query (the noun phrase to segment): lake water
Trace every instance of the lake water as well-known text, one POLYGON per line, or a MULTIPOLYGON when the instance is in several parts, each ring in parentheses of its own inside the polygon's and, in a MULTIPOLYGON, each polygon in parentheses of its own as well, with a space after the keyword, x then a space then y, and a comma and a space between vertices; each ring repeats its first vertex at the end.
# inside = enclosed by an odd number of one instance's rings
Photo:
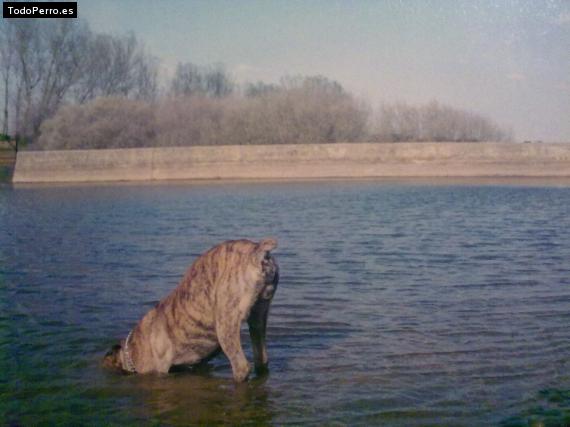
MULTIPOLYGON (((0 423, 12 425, 61 424, 147 424, 174 425, 203 424, 452 425, 517 424, 541 415, 561 424, 570 418, 570 223, 570 187, 545 185, 494 185, 373 181, 351 182, 127 185, 0 188, 0 423), (256 239, 266 236, 277 236, 281 279, 269 318, 268 343, 270 374, 235 387, 228 362, 222 354, 208 368, 162 376, 117 376, 100 369, 99 362, 111 345, 128 333, 142 315, 175 286, 190 263, 205 250, 223 240, 244 237, 256 239)), ((251 359, 249 340, 243 329, 246 352, 251 359)))

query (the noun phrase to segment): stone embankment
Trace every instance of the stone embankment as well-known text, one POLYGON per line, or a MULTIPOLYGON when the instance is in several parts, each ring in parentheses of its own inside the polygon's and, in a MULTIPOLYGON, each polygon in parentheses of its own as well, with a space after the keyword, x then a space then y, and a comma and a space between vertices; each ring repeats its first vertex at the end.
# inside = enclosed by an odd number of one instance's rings
POLYGON ((13 183, 44 183, 67 182, 180 180, 243 179, 286 179, 416 177, 570 177, 570 144, 487 143, 346 143, 324 144, 185 147, 125 149, 18 152, 13 183))

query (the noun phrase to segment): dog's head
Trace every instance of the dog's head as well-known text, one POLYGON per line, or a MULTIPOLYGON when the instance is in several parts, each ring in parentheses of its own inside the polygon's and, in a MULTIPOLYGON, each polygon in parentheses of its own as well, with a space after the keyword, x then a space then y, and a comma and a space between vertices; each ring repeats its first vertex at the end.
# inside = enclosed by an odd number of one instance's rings
POLYGON ((122 364, 120 356, 120 352, 122 347, 118 344, 113 346, 111 350, 107 352, 103 359, 102 363, 104 367, 109 369, 121 371, 122 369, 122 364))

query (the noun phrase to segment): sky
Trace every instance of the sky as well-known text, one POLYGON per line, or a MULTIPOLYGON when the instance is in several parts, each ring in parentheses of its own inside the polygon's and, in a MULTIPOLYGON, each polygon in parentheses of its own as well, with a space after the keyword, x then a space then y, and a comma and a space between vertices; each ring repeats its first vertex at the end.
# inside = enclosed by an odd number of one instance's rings
POLYGON ((384 103, 401 102, 416 104, 437 100, 448 105, 482 114, 513 130, 517 140, 541 140, 547 142, 570 142, 570 0, 343 0, 256 0, 78 0, 78 14, 96 32, 123 34, 131 31, 160 62, 162 77, 171 76, 179 62, 189 62, 199 65, 222 63, 237 82, 258 81, 276 83, 284 75, 322 75, 338 81, 347 89, 376 108, 384 103))

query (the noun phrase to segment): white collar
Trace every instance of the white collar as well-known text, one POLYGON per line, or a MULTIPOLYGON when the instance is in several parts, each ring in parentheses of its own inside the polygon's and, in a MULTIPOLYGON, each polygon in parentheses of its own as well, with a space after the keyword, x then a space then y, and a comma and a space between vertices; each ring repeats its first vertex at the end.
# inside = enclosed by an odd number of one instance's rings
POLYGON ((124 359, 123 368, 127 371, 131 373, 135 373, 137 372, 134 364, 130 355, 128 344, 132 334, 132 330, 131 330, 128 335, 125 342, 125 346, 123 350, 124 359))

